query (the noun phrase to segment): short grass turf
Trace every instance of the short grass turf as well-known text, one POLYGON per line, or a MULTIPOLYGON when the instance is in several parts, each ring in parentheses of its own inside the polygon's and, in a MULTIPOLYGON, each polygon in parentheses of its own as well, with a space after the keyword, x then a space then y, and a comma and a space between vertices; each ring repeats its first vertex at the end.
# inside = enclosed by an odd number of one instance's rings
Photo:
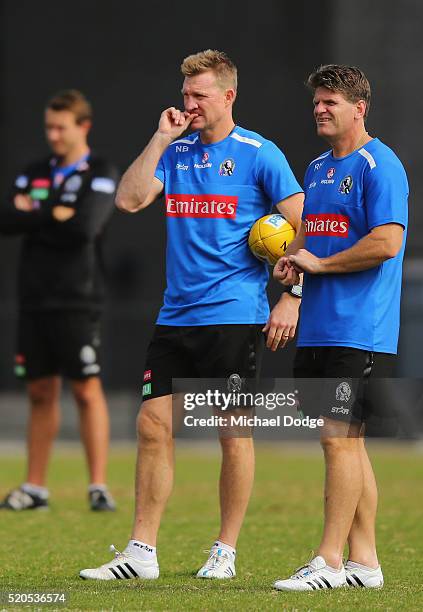
MULTIPOLYGON (((322 521, 322 488, 324 472, 320 449, 258 446, 255 488, 238 546, 237 578, 226 581, 199 581, 192 576, 206 558, 203 550, 209 547, 218 529, 217 481, 220 459, 217 449, 179 448, 177 452, 177 467, 175 489, 164 518, 159 541, 160 578, 155 581, 82 581, 78 576, 79 569, 97 566, 113 558, 107 547, 112 543, 121 550, 127 541, 133 513, 133 485, 135 448, 112 449, 110 465, 110 484, 119 505, 117 513, 98 514, 88 511, 86 498, 84 462, 80 450, 55 450, 50 473, 51 507, 50 512, 0 513, 0 592, 67 592, 68 603, 56 609, 89 610, 202 610, 423 610, 423 453, 414 447, 378 446, 370 450, 379 485, 378 546, 385 576, 385 588, 377 591, 350 589, 304 593, 284 593, 271 590, 275 578, 287 576, 309 558, 310 550, 318 544, 322 521)), ((0 459, 1 495, 22 480, 24 456, 2 455, 0 459)), ((13 609, 2 601, 0 608, 13 609)))

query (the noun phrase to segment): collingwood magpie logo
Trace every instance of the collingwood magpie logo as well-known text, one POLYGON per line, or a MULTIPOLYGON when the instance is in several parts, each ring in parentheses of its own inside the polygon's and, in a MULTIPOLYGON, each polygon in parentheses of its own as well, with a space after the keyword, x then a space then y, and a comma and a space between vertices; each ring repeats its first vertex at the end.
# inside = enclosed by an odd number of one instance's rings
POLYGON ((339 192, 342 194, 348 195, 351 191, 353 187, 353 179, 351 175, 347 175, 347 176, 343 178, 340 184, 339 188, 339 192))
POLYGON ((238 374, 234 373, 228 377, 227 383, 227 387, 230 392, 235 393, 240 391, 242 386, 242 380, 240 376, 238 374))
POLYGON ((348 402, 351 396, 352 391, 350 385, 346 382, 341 382, 336 389, 336 400, 339 401, 344 402, 348 402))
POLYGON ((224 176, 231 176, 234 172, 235 166, 235 162, 232 158, 227 158, 220 164, 219 171, 219 175, 224 176))

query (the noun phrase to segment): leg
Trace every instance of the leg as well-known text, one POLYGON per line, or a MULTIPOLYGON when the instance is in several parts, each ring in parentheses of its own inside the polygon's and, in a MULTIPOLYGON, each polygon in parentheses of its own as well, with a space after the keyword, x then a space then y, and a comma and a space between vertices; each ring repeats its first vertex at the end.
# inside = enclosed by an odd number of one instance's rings
POLYGON ((375 525, 378 495, 376 482, 372 467, 365 447, 364 438, 360 438, 360 454, 363 476, 363 484, 362 491, 354 517, 353 523, 348 537, 349 551, 349 559, 356 562, 371 568, 377 568, 379 564, 376 551, 375 532, 375 525))
POLYGON ((60 378, 55 376, 36 379, 29 382, 27 387, 30 403, 30 415, 27 440, 28 453, 27 482, 39 486, 45 486, 48 462, 52 445, 58 430, 60 417, 59 401, 60 391, 60 378))
POLYGON ((329 419, 325 419, 325 425, 321 441, 324 452, 326 467, 326 473, 324 507, 324 531, 318 552, 325 560, 328 565, 334 568, 341 568, 344 547, 348 537, 363 487, 363 471, 360 447, 361 443, 358 432, 354 431, 353 437, 348 437, 348 429, 352 429, 346 424, 329 419))
POLYGON ((155 547, 160 521, 173 485, 174 461, 174 447, 172 435, 172 395, 166 395, 143 402, 137 421, 138 443, 138 452, 136 472, 136 504, 132 538, 146 543, 155 547))
POLYGON ((84 380, 75 380, 71 381, 72 391, 76 401, 79 411, 81 436, 84 446, 87 458, 89 473, 90 483, 103 484, 106 482, 106 473, 109 438, 109 419, 106 401, 103 391, 100 379, 97 377, 91 377, 84 380))
POLYGON ((229 438, 221 438, 222 454, 222 462, 219 487, 221 511, 221 527, 218 539, 236 549, 237 540, 247 508, 251 493, 254 479, 254 467, 255 463, 253 437, 231 437, 229 438))

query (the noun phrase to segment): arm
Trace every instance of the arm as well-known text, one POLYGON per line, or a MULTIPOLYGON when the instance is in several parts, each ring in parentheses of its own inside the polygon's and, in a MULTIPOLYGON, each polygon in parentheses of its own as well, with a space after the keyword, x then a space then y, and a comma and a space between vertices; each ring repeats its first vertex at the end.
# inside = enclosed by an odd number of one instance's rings
POLYGON ((102 173, 102 177, 96 176, 89 178, 89 184, 85 184, 74 207, 65 206, 60 204, 53 207, 54 226, 49 226, 48 231, 41 232, 40 239, 45 243, 59 249, 78 246, 93 241, 103 230, 113 211, 115 193, 112 186, 117 184, 118 175, 114 167, 102 173), (107 188, 103 187, 105 181, 109 181, 107 188))
POLYGON ((1 207, 0 214, 0 233, 7 235, 16 235, 38 231, 47 224, 52 223, 52 211, 50 207, 43 207, 40 209, 29 209, 17 208, 12 197, 5 205, 1 207))
POLYGON ((302 225, 301 217, 303 209, 304 203, 304 193, 300 192, 292 195, 277 203, 276 208, 293 227, 298 235, 298 233, 302 225))
POLYGON ((370 232, 351 247, 325 258, 318 258, 305 249, 301 249, 294 255, 289 255, 289 261, 306 272, 313 274, 323 274, 348 273, 362 271, 376 267, 385 261, 396 256, 402 247, 403 235, 403 226, 396 223, 389 223, 372 228, 370 232))
POLYGON ((305 239, 305 228, 304 223, 301 223, 301 227, 292 243, 287 248, 284 257, 280 258, 274 267, 273 274, 274 279, 280 282, 285 286, 289 286, 297 284, 302 284, 302 276, 292 263, 289 258, 290 255, 295 255, 300 249, 304 249, 305 239))
POLYGON ((150 205, 159 196, 163 189, 163 182, 158 179, 155 174, 159 161, 169 145, 187 129, 192 121, 198 115, 180 111, 172 107, 162 112, 160 119, 158 129, 142 153, 131 165, 124 174, 118 188, 116 199, 116 205, 121 211, 133 213, 143 209, 150 205))
MULTIPOLYGON (((267 336, 266 346, 274 351, 285 346, 287 342, 294 338, 297 324, 301 299, 293 296, 285 290, 282 294, 279 300, 272 310, 268 321, 263 329, 267 336)), ((279 202, 276 206, 278 209, 293 227, 296 229, 297 235, 293 242, 288 246, 287 253, 291 252, 295 252, 304 241, 303 231, 303 225, 301 219, 303 209, 304 197, 304 193, 297 193, 279 202)), ((281 260, 278 261, 274 269, 275 271, 281 260)), ((296 283, 290 282, 284 284, 294 284, 296 283)), ((283 261, 288 259, 284 256, 283 261)))
POLYGON ((28 233, 37 231, 46 224, 52 221, 52 216, 51 207, 43 205, 36 205, 29 195, 29 189, 31 172, 30 168, 26 168, 16 179, 13 187, 5 203, 0 208, 0 233, 7 235, 14 235, 28 233))

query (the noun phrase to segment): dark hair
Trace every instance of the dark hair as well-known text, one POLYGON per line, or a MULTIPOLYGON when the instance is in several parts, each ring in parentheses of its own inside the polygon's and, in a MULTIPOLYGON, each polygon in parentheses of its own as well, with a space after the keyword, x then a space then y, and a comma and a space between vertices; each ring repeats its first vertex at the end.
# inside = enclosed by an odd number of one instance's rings
POLYGON ((48 102, 46 108, 56 111, 62 111, 66 110, 72 112, 75 116, 77 124, 92 120, 92 108, 90 103, 84 95, 83 93, 75 89, 58 91, 48 102))
POLYGON ((306 82, 307 87, 314 92, 319 87, 324 87, 332 91, 341 93, 350 102, 354 103, 363 100, 366 104, 365 119, 367 116, 370 108, 371 90, 369 82, 365 75, 359 68, 352 66, 332 64, 322 65, 316 70, 310 74, 306 82))

